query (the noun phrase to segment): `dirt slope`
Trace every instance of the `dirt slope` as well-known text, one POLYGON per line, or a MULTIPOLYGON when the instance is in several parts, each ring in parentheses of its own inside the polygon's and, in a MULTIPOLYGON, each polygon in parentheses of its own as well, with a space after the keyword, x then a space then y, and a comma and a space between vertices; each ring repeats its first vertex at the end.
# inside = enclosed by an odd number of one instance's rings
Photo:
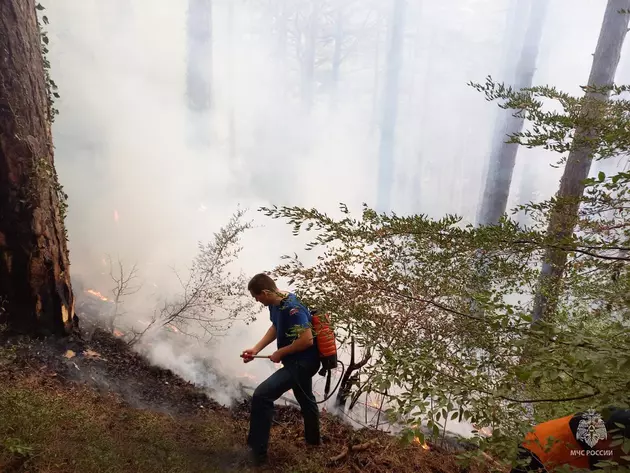
MULTIPOLYGON (((215 471, 322 472, 460 472, 453 454, 441 451, 435 445, 428 451, 417 445, 403 445, 388 435, 370 430, 354 431, 334 416, 322 415, 323 446, 309 449, 303 444, 300 412, 291 407, 278 407, 272 431, 269 466, 259 470, 246 469, 239 461, 247 431, 249 408, 247 399, 231 408, 225 408, 212 401, 200 390, 168 371, 151 366, 119 340, 109 334, 97 331, 89 342, 71 338, 63 340, 34 340, 3 337, 0 341, 0 472, 57 472, 62 473, 121 472, 211 472, 215 471), (349 448, 350 454, 334 460, 349 448)), ((468 473, 481 472, 480 468, 472 467, 468 473)))

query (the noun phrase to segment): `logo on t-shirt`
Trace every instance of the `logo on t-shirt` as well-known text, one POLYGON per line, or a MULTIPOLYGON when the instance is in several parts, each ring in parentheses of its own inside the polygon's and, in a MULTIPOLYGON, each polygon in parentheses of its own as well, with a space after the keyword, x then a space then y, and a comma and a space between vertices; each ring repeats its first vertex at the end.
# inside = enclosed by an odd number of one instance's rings
POLYGON ((299 312, 299 308, 295 307, 290 310, 289 315, 294 315, 298 313, 299 312))

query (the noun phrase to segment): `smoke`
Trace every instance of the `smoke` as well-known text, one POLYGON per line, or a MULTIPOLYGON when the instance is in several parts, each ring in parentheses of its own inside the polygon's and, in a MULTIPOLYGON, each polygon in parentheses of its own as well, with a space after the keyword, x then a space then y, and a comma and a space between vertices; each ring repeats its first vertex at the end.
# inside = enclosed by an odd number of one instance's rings
MULTIPOLYGON (((278 33, 282 28, 270 2, 233 2, 232 37, 228 37, 228 3, 213 1, 213 44, 212 109, 206 113, 190 113, 185 95, 187 50, 186 3, 163 0, 58 1, 45 3, 51 47, 52 74, 61 95, 56 104, 60 112, 54 125, 57 171, 69 197, 68 226, 73 279, 104 294, 112 288, 106 256, 119 257, 127 269, 137 262, 142 289, 124 301, 125 321, 149 320, 157 304, 180 291, 175 271, 185 274, 197 250, 197 241, 208 241, 239 205, 249 208, 255 226, 242 237, 243 250, 235 268, 249 275, 276 267, 282 254, 302 253, 305 237, 294 238, 285 222, 268 220, 254 210, 263 205, 294 205, 312 207, 336 216, 340 201, 357 211, 362 203, 375 205, 378 137, 386 47, 384 29, 391 2, 382 0, 372 9, 358 1, 348 14, 348 39, 334 101, 331 95, 330 39, 325 20, 317 44, 313 107, 305 107, 300 100, 301 66, 296 52, 306 39, 290 31, 282 48, 278 33)), ((489 151, 497 107, 465 84, 469 81, 481 82, 487 75, 500 76, 505 8, 503 0, 455 0, 451 2, 408 2, 401 71, 392 204, 398 213, 424 213, 437 217, 449 212, 474 220, 485 160, 489 151)), ((212 386, 215 397, 226 403, 237 394, 234 373, 245 373, 262 381, 275 367, 264 359, 243 365, 238 353, 255 344, 270 325, 265 311, 253 325, 236 324, 226 337, 215 339, 210 346, 192 346, 175 336, 152 343, 147 353, 151 360, 203 386, 212 386)), ((587 78, 605 4, 586 0, 553 0, 545 26, 534 84, 552 84, 576 95, 587 78)), ((558 157, 545 151, 520 149, 513 181, 516 190, 527 168, 541 199, 555 193, 560 172, 549 167, 558 157)), ((514 206, 519 195, 514 192, 508 205, 514 206)))
POLYGON ((233 372, 233 377, 226 376, 227 372, 221 359, 208 352, 208 349, 191 343, 190 339, 185 339, 181 337, 171 336, 160 340, 152 340, 150 344, 144 343, 139 347, 139 351, 145 355, 151 363, 163 368, 169 369, 187 381, 206 390, 209 396, 224 405, 229 406, 235 400, 241 397, 241 383, 248 379, 237 372, 233 372))

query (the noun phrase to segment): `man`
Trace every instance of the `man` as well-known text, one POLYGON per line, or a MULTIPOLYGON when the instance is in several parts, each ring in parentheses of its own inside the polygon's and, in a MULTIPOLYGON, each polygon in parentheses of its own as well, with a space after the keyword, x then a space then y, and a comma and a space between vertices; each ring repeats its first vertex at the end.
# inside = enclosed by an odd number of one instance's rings
POLYGON ((594 411, 582 412, 538 424, 526 436, 521 446, 520 460, 527 465, 514 467, 511 473, 520 473, 538 471, 550 473, 561 466, 569 466, 580 469, 593 470, 599 469, 595 465, 599 462, 612 460, 623 466, 630 466, 627 455, 615 437, 620 436, 630 439, 630 410, 609 407, 600 414, 594 411))
POLYGON ((250 429, 247 441, 254 464, 266 463, 268 445, 275 401, 291 389, 301 408, 305 431, 305 441, 311 445, 320 445, 319 411, 312 390, 312 377, 318 372, 320 364, 319 355, 310 326, 311 317, 309 311, 297 298, 294 294, 284 291, 279 291, 273 279, 267 275, 262 273, 254 276, 248 284, 248 290, 257 301, 269 308, 271 325, 267 332, 254 347, 243 351, 242 356, 245 363, 252 361, 253 357, 276 339, 278 349, 269 356, 274 363, 282 362, 283 366, 257 387, 253 394, 251 410, 250 429))

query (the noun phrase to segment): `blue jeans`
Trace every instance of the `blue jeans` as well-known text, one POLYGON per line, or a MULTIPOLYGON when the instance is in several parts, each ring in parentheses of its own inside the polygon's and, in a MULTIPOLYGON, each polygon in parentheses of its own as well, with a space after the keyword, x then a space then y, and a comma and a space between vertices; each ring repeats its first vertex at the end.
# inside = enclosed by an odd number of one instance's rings
POLYGON ((247 442, 256 456, 266 456, 274 410, 274 402, 284 394, 291 389, 301 408, 301 412, 304 420, 305 438, 307 443, 316 445, 320 443, 320 436, 319 413, 315 398, 312 391, 312 377, 319 371, 320 361, 290 361, 264 381, 257 387, 253 394, 251 409, 250 429, 247 442))

